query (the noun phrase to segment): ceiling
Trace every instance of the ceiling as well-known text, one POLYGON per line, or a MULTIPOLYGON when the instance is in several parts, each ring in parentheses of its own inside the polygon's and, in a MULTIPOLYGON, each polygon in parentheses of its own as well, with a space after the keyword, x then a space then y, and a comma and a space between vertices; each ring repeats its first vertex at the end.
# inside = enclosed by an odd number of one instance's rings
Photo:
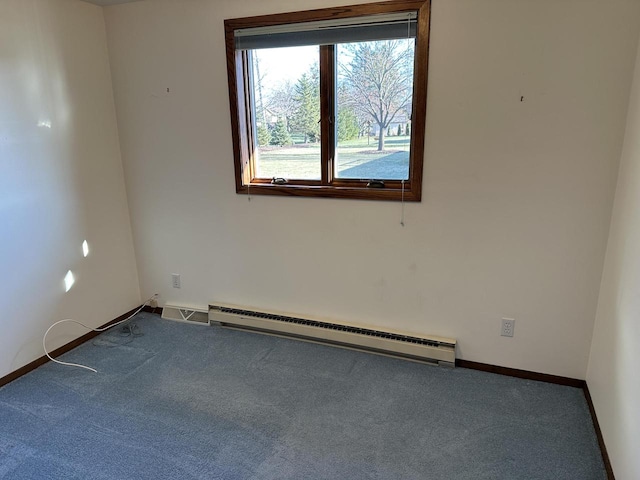
POLYGON ((130 3, 139 0, 82 0, 88 3, 90 3, 101 6, 115 5, 117 4, 130 3))

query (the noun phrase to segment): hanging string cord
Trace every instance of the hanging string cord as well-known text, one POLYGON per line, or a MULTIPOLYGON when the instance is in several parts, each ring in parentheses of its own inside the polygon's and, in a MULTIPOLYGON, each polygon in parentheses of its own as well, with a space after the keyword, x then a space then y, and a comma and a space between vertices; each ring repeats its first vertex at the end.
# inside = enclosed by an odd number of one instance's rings
POLYGON ((401 191, 401 219, 400 223, 403 227, 405 226, 404 219, 404 209, 405 205, 404 198, 405 184, 405 180, 402 180, 401 183, 402 188, 401 191))
POLYGON ((81 322, 71 319, 65 319, 57 321, 48 328, 43 337, 42 343, 45 354, 51 361, 62 365, 81 368, 97 373, 96 369, 80 364, 61 361, 52 357, 47 350, 46 345, 46 340, 47 336, 52 329, 59 324, 64 323, 74 323, 94 332, 103 332, 128 321, 140 312, 150 301, 156 297, 155 295, 150 298, 138 309, 131 315, 124 319, 111 325, 99 328, 90 327, 81 322))
POLYGON ((249 176, 248 174, 249 180, 247 186, 248 202, 251 202, 251 193, 250 189, 251 185, 251 177, 248 160, 246 163, 245 161, 245 170, 249 172, 249 176))

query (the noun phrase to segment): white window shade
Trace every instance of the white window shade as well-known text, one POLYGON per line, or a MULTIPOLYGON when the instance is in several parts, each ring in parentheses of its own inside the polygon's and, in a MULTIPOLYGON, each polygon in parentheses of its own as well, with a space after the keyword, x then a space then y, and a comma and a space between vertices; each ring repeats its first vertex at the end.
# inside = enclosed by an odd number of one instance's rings
POLYGON ((403 12, 401 13, 374 15, 341 19, 327 20, 241 29, 234 30, 235 47, 239 50, 244 50, 312 45, 324 45, 365 41, 385 40, 405 38, 411 38, 416 36, 417 12, 403 12))

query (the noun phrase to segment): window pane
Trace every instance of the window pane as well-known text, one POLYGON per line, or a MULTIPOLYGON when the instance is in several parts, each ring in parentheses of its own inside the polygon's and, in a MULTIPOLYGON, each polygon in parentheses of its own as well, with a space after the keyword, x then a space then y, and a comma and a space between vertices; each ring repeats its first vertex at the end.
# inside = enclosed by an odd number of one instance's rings
POLYGON ((409 164, 413 78, 413 64, 415 39, 405 39, 352 43, 337 45, 338 87, 337 106, 338 111, 335 174, 338 179, 379 179, 400 180, 409 178, 409 164))
POLYGON ((318 61, 319 57, 319 46, 308 47, 295 47, 252 50, 252 98, 253 102, 255 138, 258 145, 255 165, 257 178, 313 179, 321 179, 320 147, 320 102, 318 61))

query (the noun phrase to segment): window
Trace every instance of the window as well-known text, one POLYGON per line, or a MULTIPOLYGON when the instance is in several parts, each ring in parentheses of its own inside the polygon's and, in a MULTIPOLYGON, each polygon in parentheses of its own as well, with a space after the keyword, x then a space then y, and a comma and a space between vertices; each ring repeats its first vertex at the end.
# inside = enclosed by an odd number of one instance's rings
POLYGON ((237 193, 313 196, 391 200, 420 201, 425 127, 429 13, 429 0, 409 0, 385 2, 275 15, 225 20, 226 46, 237 193))

